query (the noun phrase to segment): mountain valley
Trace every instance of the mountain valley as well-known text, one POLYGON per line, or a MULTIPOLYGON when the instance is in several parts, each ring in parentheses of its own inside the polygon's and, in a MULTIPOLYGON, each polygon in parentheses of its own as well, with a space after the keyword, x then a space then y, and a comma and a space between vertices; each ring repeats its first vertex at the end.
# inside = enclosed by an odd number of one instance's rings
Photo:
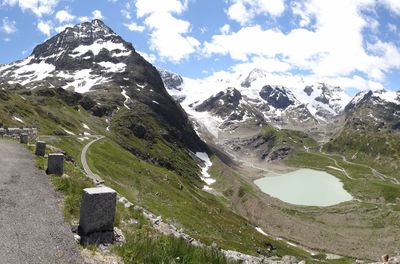
MULTIPOLYGON (((38 128, 39 137, 55 148, 63 149, 67 157, 69 178, 54 180, 57 189, 65 191, 64 216, 72 224, 78 216, 79 195, 82 187, 89 184, 80 178, 82 167, 79 158, 82 148, 92 137, 100 135, 105 137, 91 147, 88 153, 88 164, 105 182, 134 204, 146 208, 167 222, 208 246, 271 259, 265 261, 283 260, 286 255, 295 256, 299 261, 331 263, 352 263, 356 258, 371 262, 383 254, 395 254, 399 243, 400 191, 400 93, 383 90, 361 92, 351 98, 344 89, 324 83, 307 83, 302 80, 291 84, 270 83, 267 70, 259 69, 196 80, 155 67, 144 59, 135 48, 98 19, 71 27, 35 47, 30 56, 20 61, 0 66, 0 126, 9 128, 34 126, 38 128), (343 187, 354 197, 351 201, 327 207, 298 206, 286 203, 263 192, 254 184, 254 180, 267 176, 278 176, 299 168, 309 168, 328 172, 342 181, 343 187)), ((129 226, 123 230, 134 238, 136 233, 145 234, 149 230, 129 226)), ((118 248, 125 260, 132 256, 128 248, 118 248)))

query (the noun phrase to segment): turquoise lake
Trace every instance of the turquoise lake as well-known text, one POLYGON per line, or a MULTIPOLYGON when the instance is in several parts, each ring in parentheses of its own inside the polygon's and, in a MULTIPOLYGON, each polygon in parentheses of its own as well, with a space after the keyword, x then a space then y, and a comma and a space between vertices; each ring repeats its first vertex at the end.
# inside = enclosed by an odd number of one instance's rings
POLYGON ((326 172, 309 169, 300 169, 295 171, 277 176, 268 177, 264 177, 255 181, 255 183, 262 191, 271 196, 279 199, 287 203, 296 205, 315 206, 330 206, 338 204, 342 202, 350 201, 353 197, 344 189, 341 180, 326 172))

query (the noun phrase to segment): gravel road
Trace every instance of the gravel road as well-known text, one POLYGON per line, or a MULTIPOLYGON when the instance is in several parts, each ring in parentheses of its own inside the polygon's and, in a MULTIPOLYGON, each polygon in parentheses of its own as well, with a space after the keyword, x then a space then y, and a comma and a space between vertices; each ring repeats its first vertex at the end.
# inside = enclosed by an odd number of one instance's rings
POLYGON ((15 264, 26 263, 84 263, 82 259, 68 224, 64 221, 60 205, 62 201, 55 191, 48 177, 44 172, 37 169, 34 164, 34 156, 24 147, 13 141, 0 140, 0 263, 11 263, 15 264))

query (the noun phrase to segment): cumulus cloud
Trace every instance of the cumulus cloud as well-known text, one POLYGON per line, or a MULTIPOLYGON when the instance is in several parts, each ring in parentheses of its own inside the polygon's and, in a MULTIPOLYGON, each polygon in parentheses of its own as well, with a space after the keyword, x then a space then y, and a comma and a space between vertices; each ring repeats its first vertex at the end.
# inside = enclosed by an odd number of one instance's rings
POLYGON ((17 5, 24 11, 28 10, 34 13, 36 16, 41 17, 44 15, 47 15, 53 13, 54 11, 55 6, 58 4, 59 0, 3 0, 2 2, 4 6, 5 5, 13 6, 17 5))
POLYGON ((5 32, 7 34, 11 34, 17 31, 16 22, 12 20, 11 21, 8 17, 4 17, 2 20, 1 31, 5 32))
POLYGON ((267 14, 273 17, 279 16, 283 13, 285 9, 285 5, 284 0, 230 0, 231 5, 228 7, 227 13, 229 18, 238 22, 243 25, 249 22, 256 16, 262 14, 267 14))
POLYGON ((132 19, 131 10, 131 6, 130 2, 127 2, 124 6, 124 7, 125 8, 121 9, 121 13, 125 18, 129 20, 132 19))
POLYGON ((158 53, 159 57, 169 60, 176 63, 197 51, 201 44, 197 39, 189 35, 191 28, 191 24, 187 21, 176 17, 175 15, 180 15, 187 9, 189 0, 165 0, 161 1, 153 0, 136 0, 135 5, 137 12, 136 14, 138 18, 144 19, 144 24, 150 31, 150 48, 158 53))
POLYGON ((75 19, 75 18, 76 17, 71 14, 66 10, 61 10, 56 13, 56 16, 55 16, 59 23, 69 22, 75 19))
POLYGON ((101 11, 99 10, 94 10, 92 13, 92 19, 104 19, 104 18, 101 11))
POLYGON ((41 19, 37 25, 37 29, 45 35, 50 37, 51 33, 53 27, 51 21, 43 21, 41 19))
MULTIPOLYGON (((300 5, 292 5, 292 13, 300 17, 300 24, 288 32, 284 32, 276 28, 265 29, 260 25, 243 26, 239 30, 232 32, 221 31, 221 33, 213 36, 211 41, 205 42, 203 46, 204 53, 209 55, 218 54, 227 55, 243 64, 251 64, 256 56, 270 60, 264 65, 284 66, 283 70, 301 70, 310 71, 313 75, 322 78, 332 78, 350 76, 356 72, 364 73, 374 84, 385 81, 385 74, 393 68, 400 69, 399 49, 391 43, 377 41, 370 43, 363 37, 363 29, 368 28, 372 29, 378 26, 373 19, 366 17, 362 11, 368 10, 376 4, 375 0, 332 1, 306 0, 300 5), (311 28, 304 28, 312 24, 311 28)), ((364 87, 372 86, 361 82, 356 82, 364 87)), ((239 3, 244 1, 235 1, 239 3)))
POLYGON ((398 15, 400 15, 400 1, 396 0, 381 0, 377 2, 385 6, 390 10, 398 15))
POLYGON ((134 22, 128 24, 124 24, 130 31, 141 32, 143 32, 145 28, 144 26, 141 26, 134 22))

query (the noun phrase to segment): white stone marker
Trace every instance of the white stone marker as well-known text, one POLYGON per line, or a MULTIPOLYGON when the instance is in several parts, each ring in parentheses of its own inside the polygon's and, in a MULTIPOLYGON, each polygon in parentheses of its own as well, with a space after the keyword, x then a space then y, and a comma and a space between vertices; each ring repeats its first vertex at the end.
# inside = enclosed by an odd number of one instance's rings
POLYGON ((114 220, 115 218, 117 194, 113 189, 106 187, 97 187, 93 188, 87 188, 83 190, 80 214, 80 220, 78 230, 78 232, 81 237, 81 243, 86 245, 89 244, 108 244, 113 243, 114 220))
POLYGON ((52 153, 54 154, 49 154, 48 159, 47 175, 48 174, 50 174, 63 175, 64 171, 64 154, 60 153, 52 153))
POLYGON ((20 143, 23 144, 27 144, 28 142, 28 134, 24 133, 20 134, 20 143))
POLYGON ((36 143, 36 147, 35 154, 38 156, 45 156, 46 146, 46 142, 42 141, 37 141, 36 143))

